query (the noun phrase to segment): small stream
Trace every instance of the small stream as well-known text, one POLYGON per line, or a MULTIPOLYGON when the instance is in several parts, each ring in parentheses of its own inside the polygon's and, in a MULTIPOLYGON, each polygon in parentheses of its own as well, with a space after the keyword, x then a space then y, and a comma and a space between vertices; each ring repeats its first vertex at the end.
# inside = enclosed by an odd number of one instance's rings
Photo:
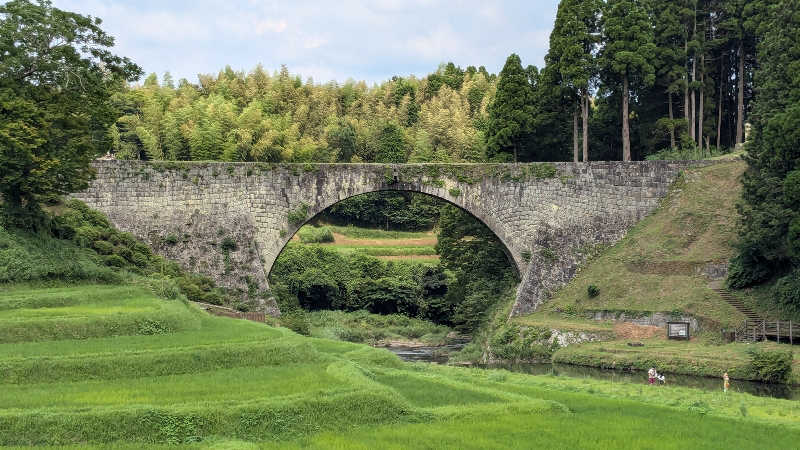
MULTIPOLYGON (((537 375, 546 375, 563 376, 577 378, 589 378, 617 382, 647 384, 647 375, 645 371, 626 371, 564 364, 542 363, 500 363, 502 364, 481 365, 477 366, 484 368, 500 368, 515 372, 537 375)), ((428 362, 440 364, 446 364, 450 353, 460 350, 466 344, 460 342, 445 346, 431 347, 387 347, 387 349, 398 355, 403 360, 413 362, 428 362)), ((795 386, 731 379, 731 390, 761 396, 795 400, 800 400, 800 387, 795 386)), ((722 390, 722 379, 688 375, 670 374, 665 374, 667 384, 710 390, 722 390)))

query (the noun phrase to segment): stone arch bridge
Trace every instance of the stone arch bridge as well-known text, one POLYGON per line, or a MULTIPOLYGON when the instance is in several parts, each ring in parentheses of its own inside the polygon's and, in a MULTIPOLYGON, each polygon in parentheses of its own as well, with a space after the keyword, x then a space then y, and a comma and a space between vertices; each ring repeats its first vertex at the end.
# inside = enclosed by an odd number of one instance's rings
MULTIPOLYGON (((296 164, 110 161, 95 161, 97 176, 88 189, 73 196, 106 214, 115 226, 150 243, 157 252, 181 263, 184 267, 210 276, 221 285, 251 292, 267 287, 267 276, 280 252, 302 224, 335 203, 355 195, 382 190, 416 191, 437 197, 463 208, 482 221, 498 236, 521 279, 512 315, 534 311, 550 292, 569 281, 594 245, 615 243, 632 226, 655 209, 681 170, 691 163, 659 161, 624 162, 489 164, 296 164)), ((269 313, 279 314, 276 304, 262 305, 269 313)))

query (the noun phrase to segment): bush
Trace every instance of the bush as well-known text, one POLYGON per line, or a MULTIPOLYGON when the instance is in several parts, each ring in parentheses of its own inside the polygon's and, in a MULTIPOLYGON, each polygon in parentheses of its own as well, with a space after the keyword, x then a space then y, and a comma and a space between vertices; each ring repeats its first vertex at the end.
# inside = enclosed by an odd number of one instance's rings
POLYGON ((113 244, 107 241, 102 240, 98 240, 93 242, 92 247, 99 253, 103 255, 109 255, 113 252, 114 248, 113 244))
POLYGON ((302 243, 325 243, 334 242, 334 237, 330 227, 321 227, 305 226, 298 231, 298 235, 302 243))
POLYGON ((236 243, 233 239, 229 237, 226 237, 222 240, 221 245, 221 249, 226 252, 235 251, 236 251, 238 247, 236 243))
POLYGON ((784 311, 790 314, 797 314, 800 310, 800 270, 796 270, 791 273, 779 279, 773 288, 773 297, 777 305, 784 311))
POLYGON ((163 242, 168 245, 173 246, 171 245, 176 245, 179 241, 179 239, 177 235, 173 233, 171 233, 164 237, 163 242))
POLYGON ((767 280, 772 276, 773 272, 770 268, 769 264, 761 258, 757 257, 757 252, 754 248, 749 251, 742 249, 740 254, 733 258, 729 266, 727 285, 732 288, 739 289, 755 285, 767 280))
POLYGON ((289 212, 287 216, 288 221, 291 225, 298 226, 304 223, 308 215, 309 210, 309 206, 303 202, 298 208, 289 212))
POLYGON ((281 325, 301 335, 310 336, 310 323, 305 313, 299 309, 293 309, 295 310, 284 311, 280 318, 281 325))
POLYGON ((121 256, 112 254, 112 255, 107 256, 105 259, 105 265, 115 267, 119 268, 123 267, 128 264, 127 263, 121 256))
POLYGON ((752 348, 748 350, 751 359, 749 369, 758 379, 769 382, 778 383, 788 383, 791 377, 793 356, 791 351, 771 351, 761 350, 757 348, 752 348))
POLYGON ((589 298, 593 298, 599 295, 600 291, 598 287, 594 284, 590 284, 587 288, 587 293, 589 298))

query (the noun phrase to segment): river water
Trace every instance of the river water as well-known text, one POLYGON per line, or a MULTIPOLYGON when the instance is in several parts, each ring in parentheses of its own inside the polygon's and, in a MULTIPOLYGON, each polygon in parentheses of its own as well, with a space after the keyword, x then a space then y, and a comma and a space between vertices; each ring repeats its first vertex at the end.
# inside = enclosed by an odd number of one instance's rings
MULTIPOLYGON (((518 363, 514 364, 503 364, 483 365, 477 366, 484 368, 500 368, 515 372, 526 373, 534 375, 546 375, 563 376, 577 378, 588 378, 618 382, 634 383, 643 384, 647 383, 647 375, 645 371, 625 371, 573 365, 546 363, 518 363)), ((440 347, 387 347, 405 361, 443 364, 448 361, 448 354, 456 351, 463 347, 463 342, 440 347)), ((800 387, 796 386, 739 380, 731 380, 731 390, 748 393, 754 395, 796 400, 800 400, 800 387)), ((718 378, 713 378, 687 375, 665 374, 667 384, 710 390, 722 390, 722 380, 718 378)))

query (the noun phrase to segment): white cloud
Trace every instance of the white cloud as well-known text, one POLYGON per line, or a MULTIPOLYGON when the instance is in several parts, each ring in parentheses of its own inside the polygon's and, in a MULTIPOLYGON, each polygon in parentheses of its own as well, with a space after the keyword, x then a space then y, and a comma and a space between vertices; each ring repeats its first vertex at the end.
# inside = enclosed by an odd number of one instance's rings
POLYGON ((349 77, 370 82, 381 81, 395 74, 422 76, 436 69, 439 63, 451 61, 459 65, 485 65, 489 71, 499 72, 508 54, 514 52, 521 56, 524 64, 542 65, 558 0, 521 0, 488 2, 484 0, 445 1, 441 0, 341 0, 337 2, 305 0, 116 0, 53 0, 56 7, 100 17, 104 20, 103 28, 116 38, 116 52, 129 57, 149 72, 171 71, 174 77, 196 80, 196 72, 213 73, 226 66, 248 70, 261 61, 269 71, 286 64, 291 72, 323 82, 334 78, 342 82, 349 77))
POLYGON ((254 31, 259 35, 263 34, 267 32, 278 33, 285 31, 287 27, 287 22, 282 19, 277 21, 271 20, 261 20, 256 22, 254 27, 254 31))

